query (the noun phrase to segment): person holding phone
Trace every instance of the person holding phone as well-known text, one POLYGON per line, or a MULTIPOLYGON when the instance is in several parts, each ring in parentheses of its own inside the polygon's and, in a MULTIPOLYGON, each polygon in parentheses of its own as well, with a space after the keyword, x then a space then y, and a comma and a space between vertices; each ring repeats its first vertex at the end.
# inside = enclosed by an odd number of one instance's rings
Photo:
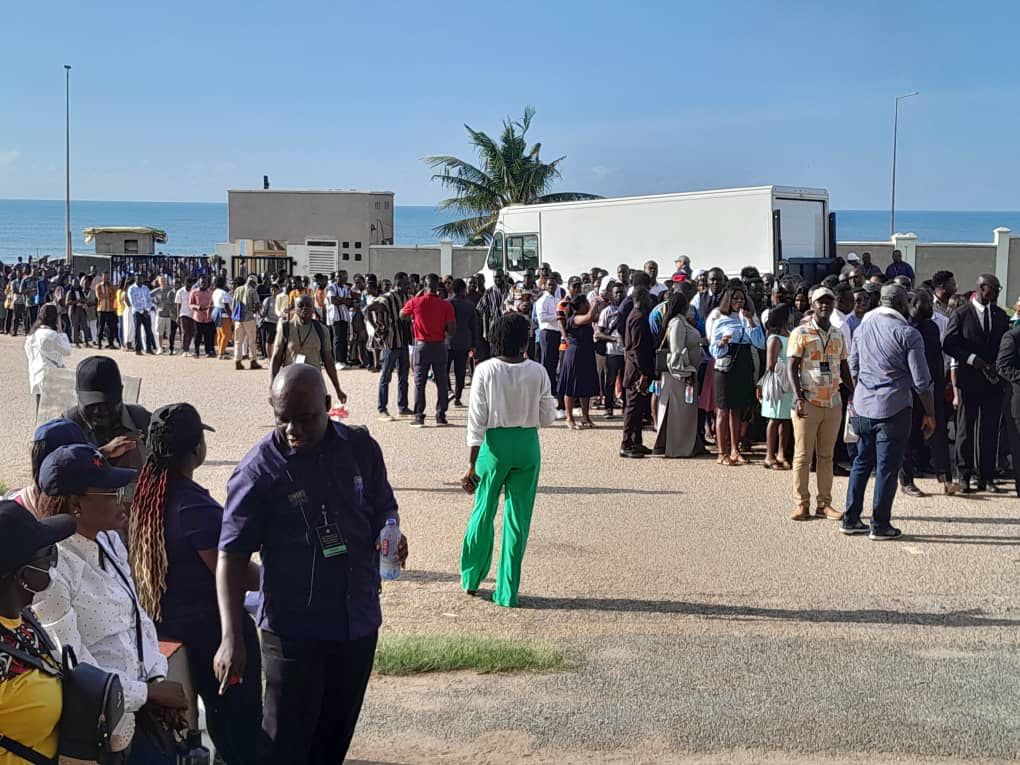
POLYGON ((552 425, 556 418, 556 400, 552 395, 549 377, 543 366, 525 357, 530 327, 529 320, 521 314, 506 313, 492 321, 488 336, 494 357, 477 365, 472 382, 468 415, 467 442, 469 449, 469 468, 460 481, 464 490, 475 495, 474 507, 464 538, 461 560, 461 585, 469 595, 476 595, 491 566, 494 540, 494 520, 501 494, 506 491, 500 560, 498 567, 493 602, 504 607, 517 607, 522 562, 530 527, 541 464, 538 428, 552 425))

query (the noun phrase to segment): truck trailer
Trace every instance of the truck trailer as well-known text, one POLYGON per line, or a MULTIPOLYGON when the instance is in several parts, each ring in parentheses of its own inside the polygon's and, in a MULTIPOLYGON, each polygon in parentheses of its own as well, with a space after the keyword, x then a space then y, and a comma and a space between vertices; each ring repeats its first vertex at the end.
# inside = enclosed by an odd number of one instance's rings
POLYGON ((517 278, 546 262, 565 278, 597 266, 613 273, 620 263, 638 266, 651 259, 658 263, 663 273, 670 273, 675 259, 682 254, 688 256, 694 268, 722 267, 730 276, 738 276, 743 266, 755 266, 761 273, 800 274, 814 283, 835 270, 835 215, 829 212, 828 192, 823 189, 777 186, 754 187, 530 205, 513 205, 500 210, 486 261, 487 277, 499 268, 517 278))

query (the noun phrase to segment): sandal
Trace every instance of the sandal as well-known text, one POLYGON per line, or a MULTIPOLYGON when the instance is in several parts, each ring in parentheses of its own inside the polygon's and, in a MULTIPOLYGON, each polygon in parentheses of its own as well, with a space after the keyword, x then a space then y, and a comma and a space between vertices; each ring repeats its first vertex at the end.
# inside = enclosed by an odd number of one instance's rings
POLYGON ((731 464, 736 465, 745 465, 749 463, 738 451, 731 454, 729 458, 731 464))
POLYGON ((581 427, 584 429, 594 429, 594 423, 590 419, 582 420, 581 427))
POLYGON ((724 456, 718 460, 718 464, 724 466, 733 466, 733 463, 729 457, 724 456))
POLYGON ((775 469, 784 471, 788 471, 792 469, 792 467, 790 463, 784 460, 776 462, 775 469))
POLYGON ((766 469, 771 470, 775 469, 779 469, 778 462, 771 462, 767 460, 762 462, 762 466, 766 469))
POLYGON ((568 423, 567 427, 571 430, 578 431, 582 430, 583 429, 581 425, 575 422, 571 423, 568 423))

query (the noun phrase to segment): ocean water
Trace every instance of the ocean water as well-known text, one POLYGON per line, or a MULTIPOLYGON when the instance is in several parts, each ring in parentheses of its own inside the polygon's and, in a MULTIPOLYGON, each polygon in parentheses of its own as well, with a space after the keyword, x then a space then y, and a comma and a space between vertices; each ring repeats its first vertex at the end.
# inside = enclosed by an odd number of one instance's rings
MULTIPOLYGON (((169 241, 158 249, 171 254, 211 253, 218 242, 226 241, 227 208, 225 203, 191 203, 72 201, 72 247, 77 252, 89 252, 94 248, 84 243, 83 230, 89 226, 138 225, 157 227, 168 232, 169 241)), ((64 203, 56 200, 0 200, 0 262, 10 262, 19 257, 62 256, 64 252, 64 203)), ((897 231, 916 233, 921 241, 950 242, 991 242, 994 228, 1002 225, 1020 233, 1020 212, 905 211, 897 212, 897 231)), ((397 205, 395 209, 395 244, 423 244, 438 241, 432 228, 449 220, 451 215, 434 207, 397 205)), ((887 241, 889 232, 888 211, 849 210, 837 212, 837 238, 841 241, 887 241)))

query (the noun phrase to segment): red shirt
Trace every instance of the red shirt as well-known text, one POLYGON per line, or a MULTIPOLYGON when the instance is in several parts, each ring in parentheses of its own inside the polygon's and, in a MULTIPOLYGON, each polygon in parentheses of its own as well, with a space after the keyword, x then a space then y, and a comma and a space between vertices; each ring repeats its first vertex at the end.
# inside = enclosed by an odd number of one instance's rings
POLYGON ((454 311, 451 304, 437 295, 430 293, 409 299, 402 309, 402 314, 413 316, 413 333, 415 340, 430 342, 443 342, 446 338, 446 323, 455 321, 454 311))

